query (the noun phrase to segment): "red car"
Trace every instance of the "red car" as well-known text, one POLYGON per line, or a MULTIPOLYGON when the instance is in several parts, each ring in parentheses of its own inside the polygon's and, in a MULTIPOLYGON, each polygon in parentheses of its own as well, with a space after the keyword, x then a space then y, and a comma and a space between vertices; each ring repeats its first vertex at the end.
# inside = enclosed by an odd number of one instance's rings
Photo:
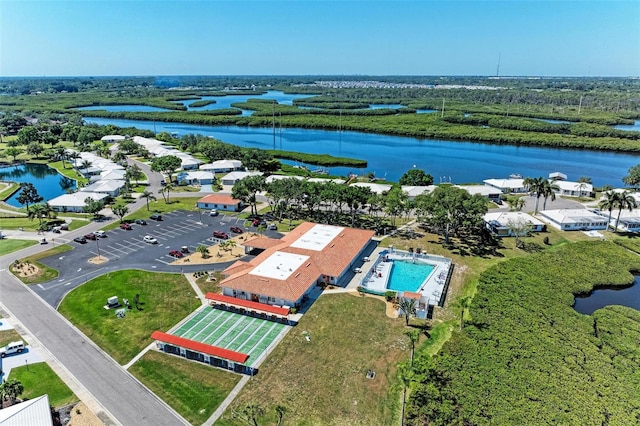
POLYGON ((132 228, 130 224, 126 223, 123 223, 119 225, 120 228, 126 230, 132 230, 132 228))
POLYGON ((97 240, 97 236, 93 233, 89 233, 89 234, 84 235, 84 238, 88 240, 97 240))
POLYGON ((266 221, 263 219, 254 219, 252 223, 254 227, 265 226, 266 228, 267 224, 266 221))
POLYGON ((183 253, 178 250, 171 250, 169 253, 170 256, 177 258, 181 258, 183 257, 183 253))
POLYGON ((229 231, 240 234, 244 232, 243 229, 237 226, 231 226, 229 231))
POLYGON ((213 233, 213 237, 220 239, 228 239, 229 237, 230 236, 226 233, 222 231, 214 231, 213 233))

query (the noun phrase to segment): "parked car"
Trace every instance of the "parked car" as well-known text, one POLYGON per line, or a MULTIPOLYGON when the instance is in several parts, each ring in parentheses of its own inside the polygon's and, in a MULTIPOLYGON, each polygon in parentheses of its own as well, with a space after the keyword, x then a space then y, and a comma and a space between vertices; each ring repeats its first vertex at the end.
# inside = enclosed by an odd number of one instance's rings
POLYGON ((254 219, 252 223, 254 227, 265 226, 265 227, 267 226, 267 222, 263 219, 254 219))
POLYGON ((217 209, 213 209, 209 212, 209 216, 218 216, 219 214, 218 210, 217 209))
POLYGON ((4 347, 0 348, 0 357, 4 358, 7 354, 8 355, 15 353, 21 353, 25 350, 25 346, 23 341, 15 341, 9 343, 4 347))
POLYGON ((183 253, 181 251, 177 250, 171 250, 169 253, 170 256, 177 258, 181 258, 183 257, 183 253))
POLYGON ((150 244, 157 244, 158 242, 156 238, 150 235, 146 235, 143 237, 143 241, 150 244))
POLYGON ((73 240, 73 241, 78 243, 83 244, 87 243, 87 241, 85 237, 81 237, 75 237, 73 240))
POLYGON ((88 240, 96 240, 97 238, 96 234, 92 233, 89 233, 84 235, 84 238, 88 240))
POLYGON ((275 223, 272 223, 267 226, 268 231, 269 230, 277 230, 277 227, 275 223))
POLYGON ((70 226, 66 223, 64 223, 59 226, 61 230, 68 230, 68 226, 70 226))
POLYGON ((150 216, 149 218, 153 220, 160 221, 162 220, 162 215, 160 214, 155 213, 151 215, 150 216))
POLYGON ((126 223, 123 223, 119 225, 120 228, 124 230, 132 230, 132 226, 130 224, 126 223))
POLYGON ((55 226, 52 228, 52 232, 55 233, 61 233, 61 227, 59 226, 55 226))
POLYGON ((93 233, 99 238, 103 238, 107 237, 106 231, 100 230, 93 233))
POLYGON ((135 222, 136 224, 141 225, 147 225, 147 221, 143 219, 136 219, 135 222))
POLYGON ((244 232, 243 229, 237 226, 231 226, 229 231, 240 234, 244 232))
POLYGON ((222 231, 214 231, 213 233, 213 237, 220 239, 228 239, 229 237, 230 236, 226 233, 222 231))

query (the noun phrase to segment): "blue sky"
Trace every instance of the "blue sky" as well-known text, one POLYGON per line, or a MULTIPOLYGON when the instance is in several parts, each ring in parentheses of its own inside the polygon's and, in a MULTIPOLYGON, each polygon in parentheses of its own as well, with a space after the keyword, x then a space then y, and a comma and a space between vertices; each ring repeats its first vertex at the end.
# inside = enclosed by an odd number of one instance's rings
POLYGON ((640 1, 447 1, 312 1, 195 1, 185 0, 163 1, 134 0, 124 1, 90 0, 0 0, 0 76, 153 75, 312 75, 495 75, 500 56, 500 75, 573 76, 640 76, 640 1))

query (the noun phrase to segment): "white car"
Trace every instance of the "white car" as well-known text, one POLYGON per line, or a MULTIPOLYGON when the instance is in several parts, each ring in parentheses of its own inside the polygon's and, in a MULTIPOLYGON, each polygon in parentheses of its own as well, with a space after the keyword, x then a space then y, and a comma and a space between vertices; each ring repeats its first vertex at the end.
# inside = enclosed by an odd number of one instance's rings
POLYGON ((143 237, 143 241, 147 243, 153 244, 157 244, 158 243, 157 239, 152 236, 148 235, 146 235, 143 237))
POLYGON ((218 216, 219 214, 218 210, 217 209, 213 209, 209 212, 209 216, 218 216))
POLYGON ((23 341, 14 341, 16 342, 12 342, 8 343, 5 347, 1 348, 0 349, 0 357, 4 358, 7 354, 8 355, 15 353, 21 353, 25 350, 25 346, 23 341))
POLYGON ((102 238, 106 237, 106 232, 102 230, 99 230, 93 233, 97 236, 97 237, 102 238))

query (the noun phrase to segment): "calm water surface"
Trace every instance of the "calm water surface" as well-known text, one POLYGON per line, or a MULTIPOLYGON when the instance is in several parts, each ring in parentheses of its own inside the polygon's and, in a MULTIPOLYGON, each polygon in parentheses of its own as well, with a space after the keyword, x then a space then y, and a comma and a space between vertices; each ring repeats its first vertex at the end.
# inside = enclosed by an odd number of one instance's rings
POLYGON ((633 131, 640 131, 640 120, 636 120, 634 124, 632 125, 619 125, 613 127, 620 130, 633 131))
POLYGON ((143 105, 106 105, 102 106, 92 106, 77 108, 75 109, 82 110, 102 110, 110 112, 156 112, 161 111, 165 112, 174 111, 169 109, 155 107, 143 105))
MULTIPOLYGON (((63 176, 54 169, 46 165, 38 164, 25 164, 18 166, 12 166, 4 168, 0 168, 0 180, 22 183, 32 183, 37 190, 38 194, 44 197, 45 202, 66 193, 68 189, 76 189, 76 181, 63 176)), ((18 191, 11 196, 6 202, 10 205, 17 207, 25 207, 17 201, 20 191, 18 191)))
MULTIPOLYGON (((210 136, 238 146, 266 149, 278 149, 364 159, 368 161, 368 167, 364 170, 341 167, 328 168, 331 174, 344 176, 351 171, 359 173, 374 172, 376 176, 396 182, 408 170, 414 167, 422 169, 431 174, 438 184, 442 179, 456 183, 479 183, 488 178, 506 178, 514 172, 526 176, 544 176, 557 171, 567 174, 570 180, 576 180, 582 176, 590 176, 595 187, 607 184, 619 187, 629 168, 640 163, 640 155, 596 151, 559 149, 434 140, 354 132, 344 132, 296 128, 276 129, 275 136, 272 128, 253 128, 233 126, 206 126, 178 123, 155 123, 156 132, 176 132, 181 136, 190 133, 210 136)), ((153 121, 136 121, 87 117, 84 121, 101 125, 112 124, 121 127, 136 127, 141 129, 154 130, 153 121)))
POLYGON ((633 285, 629 287, 620 289, 602 289, 594 290, 589 296, 583 297, 576 297, 575 302, 574 309, 578 312, 589 315, 598 309, 611 305, 620 305, 630 307, 640 311, 640 277, 636 277, 633 285))

